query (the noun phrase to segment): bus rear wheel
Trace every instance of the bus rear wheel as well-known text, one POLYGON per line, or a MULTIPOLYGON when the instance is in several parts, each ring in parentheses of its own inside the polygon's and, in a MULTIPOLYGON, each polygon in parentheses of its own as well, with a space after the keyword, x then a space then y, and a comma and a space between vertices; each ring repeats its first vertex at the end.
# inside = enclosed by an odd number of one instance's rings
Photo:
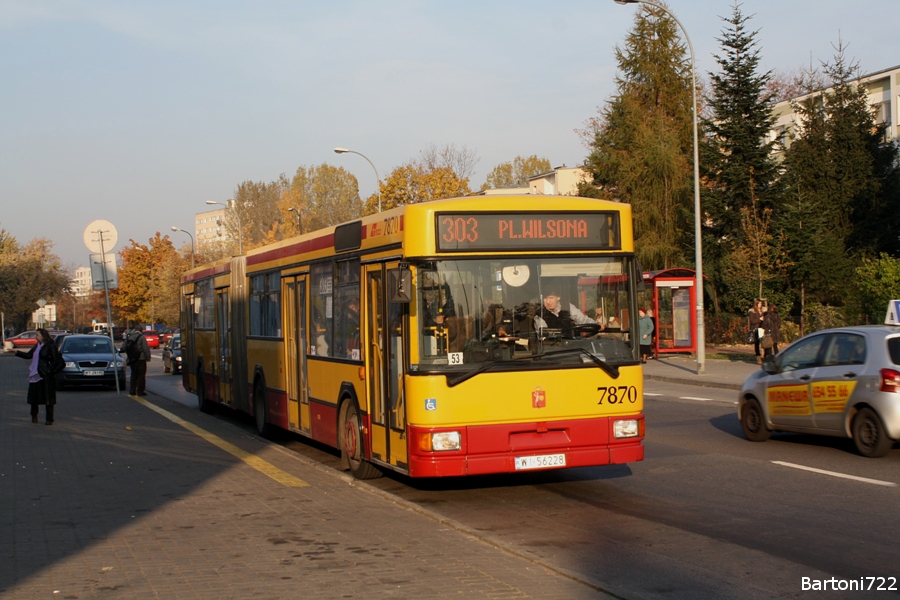
POLYGON ((197 385, 198 407, 201 412, 208 414, 213 414, 215 410, 215 406, 211 401, 207 399, 205 388, 205 374, 202 369, 197 369, 197 385))
POLYGON ((342 456, 342 463, 348 465, 352 475, 358 479, 363 480, 381 477, 383 473, 373 465, 365 460, 364 441, 362 435, 362 429, 359 410, 355 401, 347 400, 342 404, 341 411, 340 447, 342 456))
POLYGON ((254 418, 258 434, 265 439, 271 439, 273 434, 273 426, 267 422, 266 396, 264 388, 260 385, 256 385, 254 390, 253 403, 254 418))

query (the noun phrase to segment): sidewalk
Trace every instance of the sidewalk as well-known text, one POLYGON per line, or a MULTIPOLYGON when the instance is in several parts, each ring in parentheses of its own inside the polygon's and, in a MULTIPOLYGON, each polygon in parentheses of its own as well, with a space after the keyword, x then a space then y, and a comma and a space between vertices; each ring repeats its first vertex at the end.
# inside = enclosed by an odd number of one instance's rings
POLYGON ((55 425, 31 424, 25 399, 28 362, 5 353, 0 358, 0 598, 209 598, 471 598, 605 598, 604 584, 577 574, 555 571, 516 552, 487 542, 461 526, 358 482, 248 433, 232 423, 150 394, 147 406, 134 398, 109 391, 72 391, 59 393, 55 425))
MULTIPOLYGON (((733 356, 731 360, 717 358, 705 360, 705 373, 698 376, 696 358, 687 354, 660 354, 658 359, 650 359, 644 366, 644 377, 647 379, 680 384, 740 390, 745 378, 761 368, 754 360, 748 360, 744 349, 737 351, 727 348, 707 348, 707 354, 714 354, 718 356, 733 356)), ((751 346, 748 353, 752 355, 753 350, 751 346)))

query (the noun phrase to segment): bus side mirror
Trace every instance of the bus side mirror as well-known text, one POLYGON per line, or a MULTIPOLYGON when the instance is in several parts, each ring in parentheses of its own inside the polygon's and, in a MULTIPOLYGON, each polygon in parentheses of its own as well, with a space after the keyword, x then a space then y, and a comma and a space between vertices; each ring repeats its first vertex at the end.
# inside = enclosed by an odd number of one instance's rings
POLYGON ((393 269, 388 271, 389 298, 392 303, 410 303, 412 299, 412 277, 411 270, 407 268, 402 268, 398 269, 393 269))
POLYGON ((645 280, 640 261, 635 257, 636 268, 639 278, 637 282, 636 289, 639 292, 647 291, 648 287, 647 283, 645 280))

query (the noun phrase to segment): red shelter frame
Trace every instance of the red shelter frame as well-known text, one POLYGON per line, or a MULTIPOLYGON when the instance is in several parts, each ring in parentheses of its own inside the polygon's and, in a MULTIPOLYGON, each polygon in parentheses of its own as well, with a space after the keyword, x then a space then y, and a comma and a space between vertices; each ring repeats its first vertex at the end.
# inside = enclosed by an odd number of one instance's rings
POLYGON ((654 330, 652 349, 655 358, 664 353, 697 353, 697 328, 695 307, 697 302, 696 277, 694 269, 667 269, 643 273, 644 282, 652 285, 651 308, 653 310, 654 330))

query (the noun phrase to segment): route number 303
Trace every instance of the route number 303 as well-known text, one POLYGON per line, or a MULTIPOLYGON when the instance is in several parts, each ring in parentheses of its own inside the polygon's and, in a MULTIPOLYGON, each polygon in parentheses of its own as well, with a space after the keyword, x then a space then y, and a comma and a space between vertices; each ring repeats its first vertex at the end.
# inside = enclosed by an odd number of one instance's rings
POLYGON ((621 404, 627 401, 631 403, 636 403, 638 396, 638 392, 636 386, 603 386, 596 388, 600 394, 600 398, 597 404, 602 404, 605 402, 608 404, 621 404))

